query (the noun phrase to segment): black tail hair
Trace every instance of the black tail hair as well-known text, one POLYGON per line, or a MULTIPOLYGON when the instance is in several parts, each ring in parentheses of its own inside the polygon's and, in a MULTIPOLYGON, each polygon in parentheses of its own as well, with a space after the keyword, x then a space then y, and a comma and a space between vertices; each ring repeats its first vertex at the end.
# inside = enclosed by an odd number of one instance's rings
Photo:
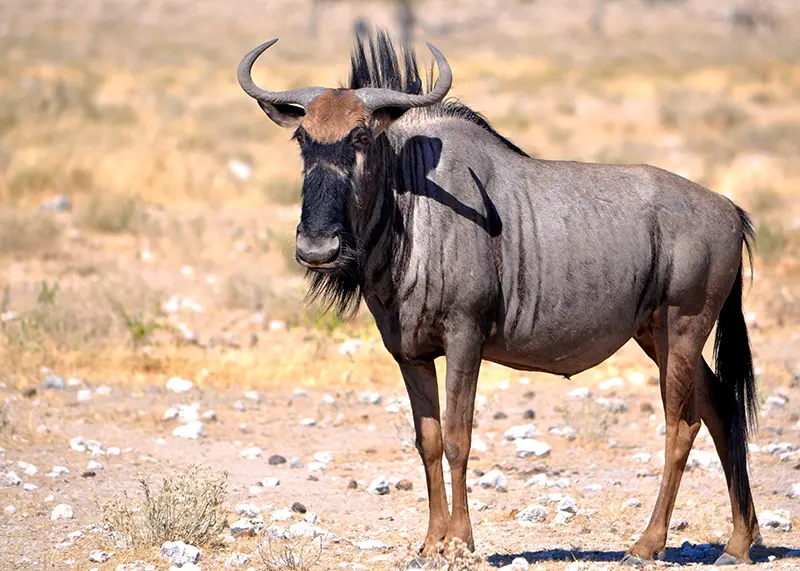
MULTIPOLYGON (((742 261, 730 293, 724 303, 718 319, 714 348, 714 356, 717 374, 730 398, 729 413, 726 417, 728 433, 728 451, 731 469, 731 486, 734 491, 733 495, 747 523, 754 516, 750 512, 750 488, 748 472, 748 437, 757 432, 758 402, 751 350, 746 324, 742 309, 743 265, 742 261)), ((752 246, 754 239, 754 230, 752 222, 746 213, 737 207, 743 230, 742 240, 752 268, 752 246)))

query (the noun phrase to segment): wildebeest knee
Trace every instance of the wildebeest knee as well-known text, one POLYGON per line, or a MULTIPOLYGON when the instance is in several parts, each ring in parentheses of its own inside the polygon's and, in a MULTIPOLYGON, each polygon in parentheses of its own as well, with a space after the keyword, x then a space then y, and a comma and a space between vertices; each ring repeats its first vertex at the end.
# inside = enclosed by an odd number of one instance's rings
POLYGON ((461 446, 456 442, 454 440, 445 438, 444 447, 444 452, 449 464, 453 465, 454 464, 464 460, 463 458, 461 446))

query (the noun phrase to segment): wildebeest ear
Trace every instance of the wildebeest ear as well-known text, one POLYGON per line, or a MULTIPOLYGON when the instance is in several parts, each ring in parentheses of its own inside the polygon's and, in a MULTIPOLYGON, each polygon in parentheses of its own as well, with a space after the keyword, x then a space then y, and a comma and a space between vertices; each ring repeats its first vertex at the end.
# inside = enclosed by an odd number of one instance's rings
POLYGON ((385 131, 408 110, 404 108, 394 107, 384 107, 375 110, 372 114, 372 117, 375 124, 373 131, 376 136, 385 131))
POLYGON ((258 101, 258 104, 268 117, 281 127, 289 128, 293 128, 297 127, 305 114, 305 110, 299 106, 288 104, 272 104, 261 101, 258 101))

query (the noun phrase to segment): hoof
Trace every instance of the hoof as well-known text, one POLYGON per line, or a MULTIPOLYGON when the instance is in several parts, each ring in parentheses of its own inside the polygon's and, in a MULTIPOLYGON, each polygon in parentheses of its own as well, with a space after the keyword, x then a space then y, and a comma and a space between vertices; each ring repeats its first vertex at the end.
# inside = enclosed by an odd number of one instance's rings
POLYGON ((743 563, 743 562, 739 560, 735 557, 727 553, 723 552, 718 559, 714 563, 715 566, 739 565, 743 563))
POLYGON ((643 559, 641 557, 630 554, 626 554, 623 558, 620 563, 621 565, 632 566, 643 566, 648 563, 643 559))

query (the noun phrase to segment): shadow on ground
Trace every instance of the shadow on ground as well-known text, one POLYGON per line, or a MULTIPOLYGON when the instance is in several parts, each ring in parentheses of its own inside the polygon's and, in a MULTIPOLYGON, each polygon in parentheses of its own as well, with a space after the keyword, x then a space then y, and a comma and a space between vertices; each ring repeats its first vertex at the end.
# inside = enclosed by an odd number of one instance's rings
MULTIPOLYGON (((614 551, 592 550, 588 551, 564 549, 559 548, 513 554, 496 554, 488 556, 488 562, 492 565, 498 567, 510 564, 514 558, 521 557, 527 560, 529 564, 539 563, 549 561, 576 561, 617 563, 623 558, 625 551, 614 551)), ((713 564, 723 551, 725 545, 719 544, 705 544, 689 545, 667 548, 661 559, 668 562, 683 564, 694 563, 713 564)), ((776 560, 793 558, 800 559, 800 549, 783 547, 769 547, 763 546, 751 548, 751 557, 754 563, 769 561, 771 557, 776 560)))

